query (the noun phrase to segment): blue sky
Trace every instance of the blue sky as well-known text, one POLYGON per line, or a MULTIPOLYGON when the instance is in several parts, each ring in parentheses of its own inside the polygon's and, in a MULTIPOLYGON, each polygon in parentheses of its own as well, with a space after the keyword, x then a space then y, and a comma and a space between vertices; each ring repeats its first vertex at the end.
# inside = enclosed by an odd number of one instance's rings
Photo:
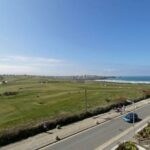
POLYGON ((0 0, 0 74, 25 74, 48 75, 80 75, 85 74, 108 75, 150 75, 150 43, 149 45, 150 37, 150 0, 78 0, 0 0))

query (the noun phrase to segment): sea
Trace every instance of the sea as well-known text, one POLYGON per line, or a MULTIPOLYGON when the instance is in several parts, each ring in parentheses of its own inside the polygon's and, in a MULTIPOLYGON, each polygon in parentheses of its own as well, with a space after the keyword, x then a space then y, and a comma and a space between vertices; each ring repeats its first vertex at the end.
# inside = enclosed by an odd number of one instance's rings
POLYGON ((122 83, 131 83, 136 84, 137 83, 146 84, 150 84, 150 76, 119 76, 117 77, 111 77, 109 78, 108 76, 108 79, 100 80, 99 81, 111 82, 122 83))

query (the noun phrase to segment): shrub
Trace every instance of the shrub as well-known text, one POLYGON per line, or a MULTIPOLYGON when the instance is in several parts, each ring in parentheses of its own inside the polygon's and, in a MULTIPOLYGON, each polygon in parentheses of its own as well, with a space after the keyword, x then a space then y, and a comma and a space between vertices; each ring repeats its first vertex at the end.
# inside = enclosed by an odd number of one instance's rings
POLYGON ((150 90, 143 90, 143 91, 145 98, 150 98, 150 90))
POLYGON ((3 95, 6 96, 10 96, 17 95, 19 93, 17 92, 4 92, 3 95))
POLYGON ((136 144, 130 141, 126 141, 128 142, 125 142, 119 145, 117 149, 116 147, 116 150, 138 150, 137 146, 135 145, 136 144))
POLYGON ((142 130, 139 132, 138 131, 137 137, 142 138, 150 138, 150 123, 146 126, 148 127, 146 127, 142 130))
POLYGON ((111 100, 109 98, 106 98, 105 100, 108 104, 111 100))

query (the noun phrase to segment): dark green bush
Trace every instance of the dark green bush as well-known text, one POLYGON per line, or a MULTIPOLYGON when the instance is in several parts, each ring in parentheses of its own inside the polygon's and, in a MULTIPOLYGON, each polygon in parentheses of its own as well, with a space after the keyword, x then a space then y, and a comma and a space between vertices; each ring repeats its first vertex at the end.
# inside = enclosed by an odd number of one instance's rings
POLYGON ((148 124, 144 129, 137 133, 137 137, 140 138, 145 139, 150 138, 150 123, 148 123, 148 124))
POLYGON ((117 150, 139 150, 135 144, 136 143, 130 142, 132 141, 128 141, 124 143, 123 143, 118 146, 119 147, 115 149, 117 150))
POLYGON ((6 96, 13 96, 18 94, 18 92, 5 92, 1 95, 6 96))

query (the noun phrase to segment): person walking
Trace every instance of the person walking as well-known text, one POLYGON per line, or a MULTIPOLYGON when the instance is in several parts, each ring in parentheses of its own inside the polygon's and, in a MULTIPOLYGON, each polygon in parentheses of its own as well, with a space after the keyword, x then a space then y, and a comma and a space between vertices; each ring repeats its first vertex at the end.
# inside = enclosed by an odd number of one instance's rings
POLYGON ((125 112, 125 110, 126 106, 124 104, 122 108, 123 112, 125 112))

